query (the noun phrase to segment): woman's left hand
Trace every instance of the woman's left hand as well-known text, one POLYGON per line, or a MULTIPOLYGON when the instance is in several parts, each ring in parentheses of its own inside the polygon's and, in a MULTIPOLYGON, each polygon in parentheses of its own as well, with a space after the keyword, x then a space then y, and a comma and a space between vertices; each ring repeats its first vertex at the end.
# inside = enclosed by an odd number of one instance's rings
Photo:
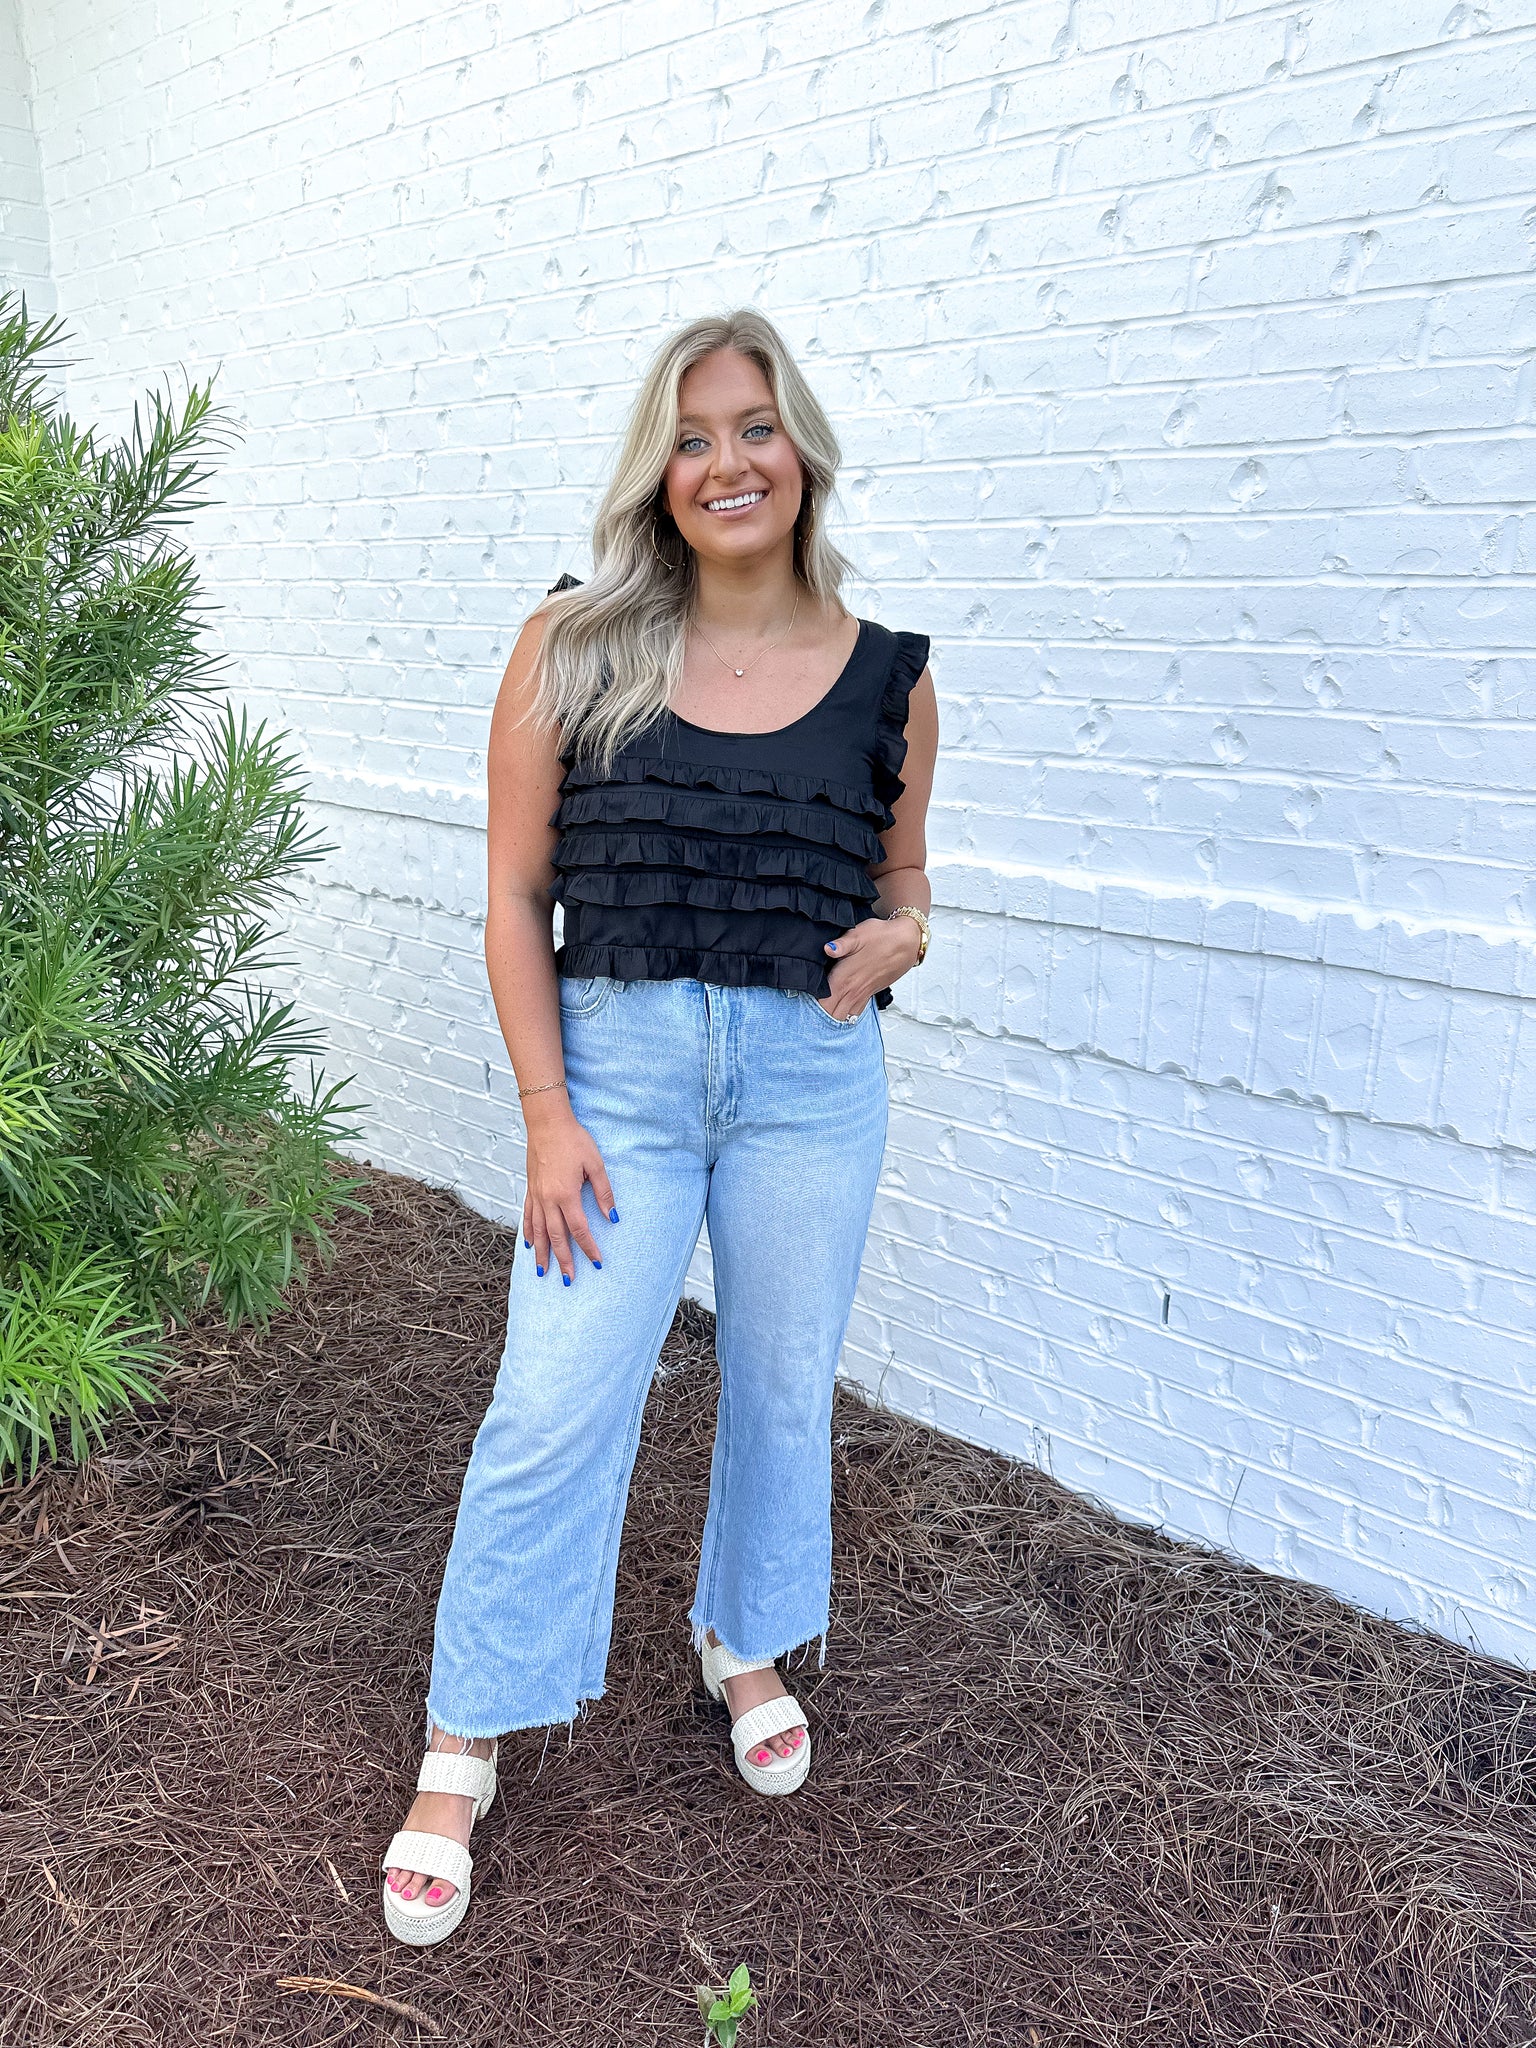
POLYGON ((860 922, 824 948, 831 961, 829 997, 819 1000, 822 1008, 837 1021, 852 1021, 879 989, 887 987, 916 964, 922 936, 915 920, 907 916, 888 918, 877 915, 860 922))

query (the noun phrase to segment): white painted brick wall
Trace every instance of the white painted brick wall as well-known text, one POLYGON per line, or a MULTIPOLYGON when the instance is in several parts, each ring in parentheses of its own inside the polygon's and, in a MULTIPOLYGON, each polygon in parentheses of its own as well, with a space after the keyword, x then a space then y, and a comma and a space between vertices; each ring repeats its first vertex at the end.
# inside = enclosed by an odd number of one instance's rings
POLYGON ((1115 1505, 1508 1654, 1536 1660, 1536 516, 1536 22, 1519 0, 1327 0, 1277 6, 1232 0, 883 0, 851 7, 716 0, 372 0, 23 0, 58 295, 80 338, 72 405, 108 419, 172 364, 210 373, 246 430, 198 536, 239 687, 294 731, 336 850, 294 922, 302 998, 369 1099, 368 1152, 508 1215, 518 1204, 518 1120, 480 966, 482 752, 491 697, 521 616, 578 549, 637 371, 665 327, 699 310, 755 298, 791 335, 845 435, 847 543, 869 579, 860 606, 933 635, 946 743, 933 820, 937 944, 888 1024, 897 1113, 849 1368, 894 1404, 1042 1462, 1115 1505))
POLYGON ((0 0, 0 280, 5 288, 25 292, 29 312, 48 314, 55 309, 49 264, 47 216, 44 204, 40 165, 30 104, 30 83, 22 39, 18 0, 0 0))

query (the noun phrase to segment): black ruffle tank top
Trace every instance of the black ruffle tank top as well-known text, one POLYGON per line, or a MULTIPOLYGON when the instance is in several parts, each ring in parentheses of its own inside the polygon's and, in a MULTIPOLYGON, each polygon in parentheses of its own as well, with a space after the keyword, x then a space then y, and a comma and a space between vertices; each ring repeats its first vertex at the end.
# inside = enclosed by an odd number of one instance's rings
POLYGON ((868 869, 884 857, 879 834, 890 827, 902 784, 909 696, 928 659, 929 640, 861 620, 853 652, 830 690, 802 718, 769 733, 723 732, 696 726, 668 710, 619 750, 606 774, 565 755, 560 804, 551 822, 557 829, 555 898, 563 907, 564 941, 555 961, 560 974, 634 980, 690 978, 725 986, 768 986, 826 996, 829 988, 825 942, 872 914, 879 890, 868 869))

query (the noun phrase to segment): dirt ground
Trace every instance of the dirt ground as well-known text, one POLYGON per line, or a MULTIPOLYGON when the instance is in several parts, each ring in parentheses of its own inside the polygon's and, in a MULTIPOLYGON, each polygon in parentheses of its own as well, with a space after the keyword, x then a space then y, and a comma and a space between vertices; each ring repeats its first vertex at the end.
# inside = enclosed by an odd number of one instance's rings
POLYGON ((692 1987, 746 1961, 764 1998, 742 2048, 1132 2048, 1511 2048, 1536 2038, 1536 1679, 1230 1561, 1120 1524, 1043 1476, 841 1399, 836 1422, 836 1593, 828 1665, 793 1673, 816 1735, 813 1781, 788 1801, 756 1799, 733 1773, 724 1716, 701 1695, 686 1628, 715 1400, 710 1319, 691 1309, 675 1325, 651 1402, 627 1529, 608 1695, 576 1729, 504 1744, 503 1800, 476 1832, 475 1898, 466 1926, 443 1948, 411 1953, 383 1934, 374 1872, 414 1777, 434 1597, 462 1468, 496 1368, 513 1240, 440 1193, 379 1175, 332 1268, 264 1335, 204 1327, 182 1339, 163 1402, 121 1423, 97 1462, 0 1493, 0 2045, 100 2048, 439 2040, 463 2048, 611 2042, 653 2048, 702 2039, 692 1987), (392 2006, 281 1985, 294 1977, 351 1985, 392 2006))

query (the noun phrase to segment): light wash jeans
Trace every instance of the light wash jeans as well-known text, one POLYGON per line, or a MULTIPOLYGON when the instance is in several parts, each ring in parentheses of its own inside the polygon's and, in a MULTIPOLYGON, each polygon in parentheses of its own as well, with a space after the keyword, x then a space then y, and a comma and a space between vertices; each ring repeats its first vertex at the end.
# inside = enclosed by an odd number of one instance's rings
POLYGON ((579 1252, 572 1286, 554 1268, 538 1279, 532 1254, 519 1243, 511 1279, 507 1341, 489 1410, 473 1444, 439 1603, 428 1713, 444 1731, 472 1738, 565 1721, 603 1692, 620 1533, 647 1390, 706 1216, 714 1264, 721 1393, 692 1625, 742 1657, 776 1657, 826 1631, 830 1588, 830 1418, 835 1368, 852 1302, 885 1140, 887 1101, 881 1027, 872 1001, 849 1025, 833 1021, 811 995, 698 982, 562 979, 562 1034, 572 1107, 602 1150, 620 1221, 603 1218, 585 1193, 603 1265, 596 1271, 579 1252))

